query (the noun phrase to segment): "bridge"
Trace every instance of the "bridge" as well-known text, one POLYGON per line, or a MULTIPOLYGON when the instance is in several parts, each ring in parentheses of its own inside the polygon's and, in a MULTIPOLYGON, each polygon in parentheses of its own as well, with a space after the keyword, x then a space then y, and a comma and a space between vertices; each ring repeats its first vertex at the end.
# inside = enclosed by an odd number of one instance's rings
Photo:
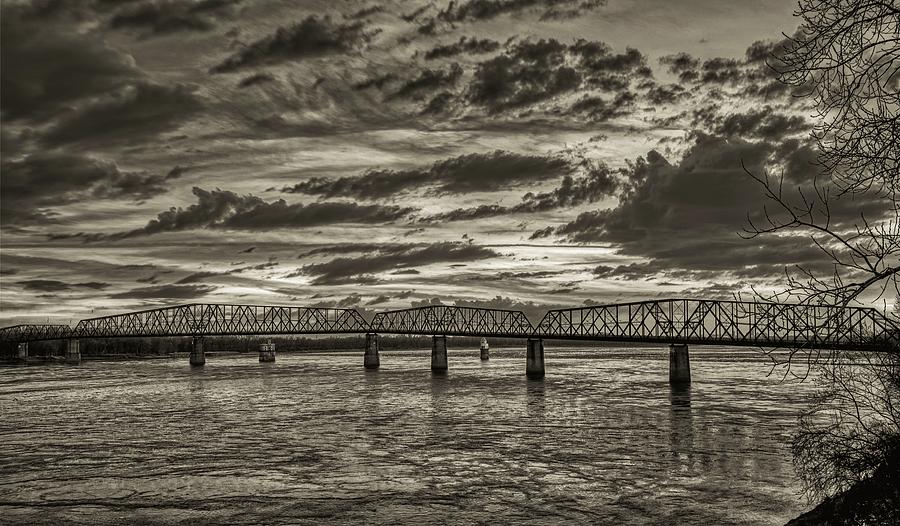
MULTIPOLYGON (((380 366, 378 334, 433 335, 432 370, 438 372, 447 370, 447 336, 503 337, 527 339, 526 374, 533 379, 544 376, 543 339, 654 343, 670 345, 670 381, 690 382, 688 345, 717 345, 859 351, 898 352, 900 340, 900 327, 873 308, 693 299, 667 299, 549 310, 535 326, 522 311, 442 305, 432 305, 377 313, 369 323, 355 309, 213 304, 187 304, 80 320, 75 326, 42 324, 17 325, 0 329, 0 342, 18 346, 20 355, 27 356, 28 342, 65 339, 67 361, 80 362, 79 339, 191 336, 190 364, 205 365, 203 337, 238 335, 366 334, 364 365, 373 370, 380 366)), ((260 349, 260 361, 274 361, 275 351, 271 343, 260 349)))

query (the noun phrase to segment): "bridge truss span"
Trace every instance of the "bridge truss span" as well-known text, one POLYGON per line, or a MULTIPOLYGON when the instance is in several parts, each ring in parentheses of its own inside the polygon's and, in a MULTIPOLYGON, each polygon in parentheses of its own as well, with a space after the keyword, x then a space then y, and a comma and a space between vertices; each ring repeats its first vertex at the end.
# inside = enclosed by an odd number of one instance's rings
POLYGON ((0 328, 0 342, 21 342, 64 339, 69 337, 72 330, 70 326, 58 324, 22 324, 0 328))
POLYGON ((897 349, 898 328, 875 309, 831 306, 730 301, 684 299, 658 300, 548 311, 536 329, 536 334, 545 338, 709 344, 748 346, 864 350, 897 349))
POLYGON ((232 335, 358 333, 366 331, 368 324, 356 310, 328 308, 215 304, 189 304, 179 306, 148 310, 82 320, 73 330, 73 335, 79 338, 153 336, 199 336, 232 335))
POLYGON ((439 305, 433 305, 376 313, 371 326, 371 332, 403 334, 477 336, 530 337, 534 331, 533 326, 524 313, 520 311, 439 305))

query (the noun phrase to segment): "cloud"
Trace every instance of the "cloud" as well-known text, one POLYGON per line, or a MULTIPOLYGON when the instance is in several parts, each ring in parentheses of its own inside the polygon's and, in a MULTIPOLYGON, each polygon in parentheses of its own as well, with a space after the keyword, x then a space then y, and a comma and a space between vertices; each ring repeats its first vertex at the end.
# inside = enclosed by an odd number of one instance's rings
POLYGON ((347 52, 360 48, 370 40, 371 36, 365 32, 365 24, 360 21, 342 24, 333 21, 330 16, 319 17, 312 15, 302 21, 291 26, 278 28, 275 33, 254 42, 229 57, 211 69, 211 73, 226 73, 252 66, 264 65, 347 52))
POLYGON ((436 46, 424 54, 425 60, 431 60, 451 57, 462 54, 472 55, 477 54, 491 53, 499 49, 500 43, 491 39, 480 39, 473 37, 462 36, 459 40, 451 44, 441 45, 436 46))
POLYGON ((86 105, 64 116, 43 135, 43 142, 54 146, 64 144, 104 145, 139 142, 177 127, 202 109, 203 105, 191 86, 180 84, 170 86, 146 82, 140 82, 122 89, 106 97, 86 105))
POLYGON ((148 30, 150 34, 157 35, 185 31, 209 31, 215 27, 215 16, 223 14, 224 9, 240 2, 240 0, 204 0, 199 2, 171 0, 151 0, 129 5, 116 12, 110 20, 109 25, 113 28, 139 28, 148 30))
POLYGON ((265 73, 258 73, 251 75, 244 78, 238 83, 238 88, 244 88, 249 87, 254 85, 258 85, 266 83, 272 82, 276 79, 272 75, 265 73))
POLYGON ((438 13, 437 18, 449 22, 460 22, 470 20, 489 20, 502 15, 510 14, 535 13, 540 15, 542 19, 571 18, 585 11, 605 5, 606 0, 470 0, 457 2, 451 1, 446 8, 438 13))
POLYGON ((326 262, 305 265, 295 274, 312 276, 312 285, 328 285, 352 283, 370 283, 378 281, 374 274, 391 271, 395 273, 431 264, 440 263, 468 262, 495 257, 499 255, 491 249, 475 245, 449 242, 440 242, 429 245, 386 245, 376 253, 353 257, 338 257, 326 262))
MULTIPOLYGON (((822 255, 805 233, 752 240, 741 239, 738 234, 747 223, 748 216, 758 220, 766 202, 761 189, 741 168, 742 161, 753 173, 761 174, 765 168, 785 170, 785 198, 794 199, 798 186, 813 196, 812 185, 817 175, 817 167, 812 164, 815 154, 805 143, 796 140, 774 143, 696 134, 693 144, 675 165, 653 150, 629 165, 626 190, 615 208, 582 212, 572 221, 556 228, 539 230, 531 236, 537 239, 554 234, 572 242, 608 243, 622 255, 643 257, 651 261, 646 265, 621 268, 598 267, 595 274, 605 277, 629 277, 687 270, 692 273, 707 271, 729 272, 736 276, 753 277, 782 275, 785 265, 821 265, 822 255)), ((833 202, 832 227, 845 229, 864 212, 870 218, 883 217, 887 210, 883 201, 858 197, 847 202, 833 202)))
POLYGON ((469 220, 519 213, 532 213, 596 202, 615 193, 619 186, 615 172, 603 163, 584 160, 581 167, 585 173, 577 177, 566 174, 559 185, 549 192, 527 193, 522 197, 522 203, 509 207, 493 204, 467 208, 461 208, 425 217, 420 221, 427 222, 443 222, 469 220))
POLYGON ((418 76, 404 83, 392 94, 390 98, 406 98, 417 99, 421 98, 423 93, 427 93, 456 84, 462 75, 462 68, 457 64, 452 64, 450 68, 446 70, 440 70, 424 69, 420 71, 418 76))
POLYGON ((432 186, 437 194, 460 194, 472 192, 485 192, 507 189, 519 184, 526 184, 554 178, 572 172, 573 168, 569 161, 561 157, 537 155, 526 155, 497 150, 487 154, 469 154, 436 162, 427 168, 396 171, 392 170, 371 170, 361 175, 334 179, 315 177, 282 190, 288 193, 300 193, 330 197, 342 196, 363 199, 380 199, 426 186, 432 186))
POLYGON ((57 280, 34 279, 30 280, 23 280, 16 283, 25 290, 32 291, 50 293, 68 291, 77 288, 96 290, 101 290, 109 287, 110 285, 106 283, 96 282, 87 282, 70 284, 57 280))
POLYGON ((54 207, 85 199, 123 199, 140 200, 149 198, 167 191, 170 177, 143 172, 123 172, 111 161, 79 154, 48 152, 27 156, 21 160, 7 161, 0 165, 3 175, 3 190, 0 194, 0 215, 5 226, 21 223, 49 220, 54 207))
MULTIPOLYGON (((653 74, 646 64, 646 59, 637 49, 627 48, 625 53, 614 54, 606 43, 593 41, 579 40, 568 46, 554 39, 542 39, 537 41, 522 41, 511 46, 502 54, 479 64, 467 89, 466 97, 469 102, 482 107, 489 113, 494 114, 533 105, 578 90, 599 89, 603 91, 624 91, 634 79, 647 79, 653 74)), ((619 93, 618 107, 623 109, 626 95, 619 93)), ((602 99, 587 95, 597 105, 602 99)))
POLYGON ((778 112, 769 105, 756 109, 752 109, 742 113, 733 113, 720 120, 715 130, 718 135, 766 139, 771 141, 781 139, 786 136, 809 132, 812 127, 803 117, 796 115, 786 115, 778 112))
POLYGON ((165 285, 151 286, 132 289, 128 291, 114 294, 109 297, 116 299, 194 299, 202 297, 216 290, 216 287, 205 285, 187 285, 167 284, 165 285))
POLYGON ((366 205, 343 202, 323 202, 307 204, 289 204, 282 200, 267 202, 253 195, 242 195, 219 189, 208 191, 195 186, 192 190, 198 202, 185 208, 172 208, 159 214, 142 228, 124 232, 97 235, 81 234, 52 237, 81 238, 87 241, 96 241, 104 239, 117 239, 194 229, 215 228, 254 230, 288 227, 306 227, 345 223, 358 223, 369 224, 395 221, 413 213, 415 209, 396 206, 366 205))
POLYGON ((0 61, 3 65, 4 73, 0 79, 0 106, 4 120, 45 118, 57 114, 60 110, 77 101, 116 90, 142 76, 132 57, 110 47, 105 41, 90 33, 78 33, 69 25, 53 23, 35 15, 36 6, 3 3, 0 21, 1 44, 0 49, 0 61))

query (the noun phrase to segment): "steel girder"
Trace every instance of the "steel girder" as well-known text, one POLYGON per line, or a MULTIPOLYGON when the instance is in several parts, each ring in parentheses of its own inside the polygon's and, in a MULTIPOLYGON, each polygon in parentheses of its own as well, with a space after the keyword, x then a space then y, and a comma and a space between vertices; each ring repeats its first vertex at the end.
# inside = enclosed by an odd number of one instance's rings
POLYGON ((544 338, 681 343, 822 349, 877 350, 896 350, 900 339, 900 329, 874 309, 864 308, 730 301, 679 299, 658 300, 548 311, 534 332, 544 338))
POLYGON ((520 311, 437 305, 376 313, 369 332, 376 332, 404 334, 487 336, 527 337, 534 333, 534 328, 524 313, 520 311))
POLYGON ((224 335, 289 334, 356 333, 367 331, 367 323, 356 310, 348 309, 212 304, 190 304, 179 306, 141 311, 82 320, 73 330, 74 336, 83 338, 149 336, 201 336, 224 335))
POLYGON ((287 334, 380 333, 516 337, 593 340, 864 350, 897 350, 900 343, 900 328, 874 309, 750 302, 685 299, 658 300, 548 311, 536 328, 521 311, 436 305, 377 313, 369 325, 355 309, 208 304, 191 304, 81 320, 73 329, 66 325, 18 325, 0 329, 0 341, 13 342, 83 338, 287 334))
POLYGON ((0 328, 0 342, 12 342, 16 343, 23 342, 45 340, 65 339, 69 337, 71 333, 71 327, 67 325, 43 324, 22 324, 0 328))

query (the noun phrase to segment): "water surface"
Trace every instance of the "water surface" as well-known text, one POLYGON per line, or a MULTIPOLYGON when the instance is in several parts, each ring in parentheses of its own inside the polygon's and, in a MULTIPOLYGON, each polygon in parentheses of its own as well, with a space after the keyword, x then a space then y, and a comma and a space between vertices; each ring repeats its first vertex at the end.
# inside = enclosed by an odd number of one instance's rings
POLYGON ((380 371, 364 371, 361 353, 279 354, 275 364, 259 364, 255 355, 208 355, 206 367, 190 369, 186 359, 113 362, 87 361, 80 366, 32 366, 0 369, 0 521, 36 524, 207 523, 248 524, 545 524, 549 523, 642 524, 782 524, 807 508, 791 465, 787 442, 812 385, 782 382, 771 376, 759 352, 718 348, 691 348, 693 385, 685 390, 669 388, 667 350, 547 349, 545 380, 526 380, 524 350, 493 350, 490 362, 480 362, 478 352, 450 349, 450 373, 435 377, 430 371, 429 351, 382 352, 380 371))

